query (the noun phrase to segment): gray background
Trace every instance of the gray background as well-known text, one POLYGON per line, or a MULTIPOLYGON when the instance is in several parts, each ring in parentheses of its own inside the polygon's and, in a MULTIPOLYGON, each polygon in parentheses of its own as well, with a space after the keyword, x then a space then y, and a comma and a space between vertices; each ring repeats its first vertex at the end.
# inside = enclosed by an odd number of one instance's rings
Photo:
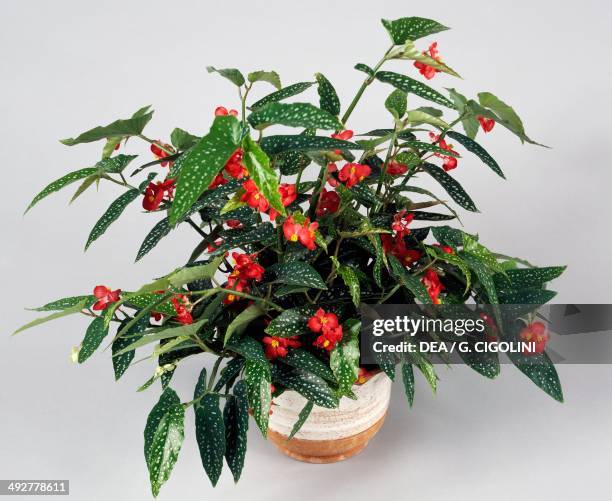
MULTIPOLYGON (((90 165, 98 155, 100 144, 65 148, 56 140, 127 115, 146 103, 157 109, 147 135, 166 138, 175 125, 199 134, 207 131, 215 105, 237 106, 233 86, 205 72, 205 65, 278 70, 286 83, 309 79, 319 70, 333 81, 346 105, 363 77, 351 68, 357 62, 374 63, 389 44, 378 18, 418 15, 434 18, 455 29, 436 36, 442 56, 466 78, 462 82, 440 74, 431 82, 436 86, 455 86, 468 95, 491 89, 519 111, 531 136, 555 149, 524 146, 499 127, 482 140, 507 172, 507 183, 495 176, 474 157, 466 156, 453 174, 470 192, 483 214, 463 214, 464 224, 492 248, 542 264, 568 264, 568 270, 555 284, 559 302, 611 303, 610 244, 608 200, 612 178, 609 159, 610 64, 610 4, 604 1, 558 2, 400 2, 324 1, 146 2, 4 1, 0 42, 0 114, 2 121, 3 169, 0 270, 3 284, 0 359, 0 478, 70 478, 73 500, 149 500, 141 430, 159 391, 133 392, 152 372, 153 364, 139 364, 115 385, 108 351, 79 368, 69 362, 70 347, 80 342, 87 322, 72 317, 11 338, 9 333, 33 317, 22 309, 63 296, 87 292, 98 283, 129 289, 182 263, 197 240, 189 228, 181 228, 136 266, 131 263, 139 244, 156 219, 132 208, 84 255, 81 250, 90 228, 118 191, 110 185, 88 193, 68 208, 69 190, 44 201, 25 218, 20 214, 36 190, 67 171, 90 165)), ((189 417, 186 442, 172 478, 162 490, 161 499, 310 499, 317 495, 350 500, 397 496, 412 499, 603 499, 610 490, 605 480, 612 457, 609 387, 612 382, 610 367, 560 366, 567 403, 559 405, 507 365, 498 381, 490 382, 464 368, 441 370, 441 387, 435 398, 420 380, 414 410, 408 410, 399 384, 395 388, 388 422, 364 454, 344 463, 316 467, 287 460, 253 433, 242 481, 236 488, 226 470, 214 491, 202 472, 189 417)), ((349 125, 358 131, 388 124, 382 104, 390 86, 373 85, 349 125)), ((202 360, 192 360, 176 374, 174 387, 187 400, 202 360)), ((411 62, 389 65, 413 74, 411 62)), ((132 148, 147 155, 147 148, 133 141, 132 148)), ((260 95, 270 90, 261 84, 260 95)))

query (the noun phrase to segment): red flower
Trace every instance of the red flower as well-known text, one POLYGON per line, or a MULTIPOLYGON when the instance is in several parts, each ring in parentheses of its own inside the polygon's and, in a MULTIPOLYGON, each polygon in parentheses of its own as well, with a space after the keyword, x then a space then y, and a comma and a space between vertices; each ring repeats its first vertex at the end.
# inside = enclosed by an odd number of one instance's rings
POLYGON ((208 187, 208 189, 213 189, 217 187, 228 183, 229 182, 224 176, 222 172, 219 172, 208 187))
POLYGON ((262 279, 265 271, 263 267, 254 260, 255 254, 250 255, 243 253, 235 252, 231 254, 236 263, 234 269, 234 273, 237 273, 241 279, 245 279, 259 281, 262 279))
POLYGON ((114 291, 103 285, 99 285, 94 288, 93 293, 94 297, 98 300, 93 304, 93 310, 103 310, 107 308, 109 304, 116 302, 119 300, 121 292, 121 288, 114 291))
POLYGON ((193 318, 190 312, 187 307, 189 304, 188 298, 184 295, 177 295, 170 300, 177 314, 174 318, 180 323, 185 325, 193 323, 193 318))
POLYGON ((484 117, 479 115, 478 117, 477 115, 477 120, 479 121, 482 128, 485 133, 487 133, 491 131, 494 127, 495 123, 496 123, 494 119, 484 117))
POLYGON ((207 252, 210 253, 214 252, 215 250, 223 244, 223 240, 222 239, 218 239, 207 246, 207 252))
POLYGON ((407 226, 413 221, 414 217, 413 213, 407 213, 407 209, 402 209, 401 211, 394 215, 394 218, 391 227, 396 233, 396 237, 403 237, 409 235, 411 230, 407 226))
POLYGON ((344 182, 347 188, 349 188, 355 185, 370 175, 371 171, 370 167, 366 165, 353 163, 346 163, 340 171, 339 176, 340 181, 344 182))
MULTIPOLYGON (((170 145, 163 143, 159 140, 158 140, 151 144, 150 149, 151 151, 158 160, 162 159, 170 155, 169 151, 174 153, 174 148, 170 145)), ((171 166, 173 162, 163 161, 160 164, 162 167, 171 166)))
POLYGON ((153 211, 158 209, 165 195, 170 200, 173 196, 175 185, 174 179, 166 179, 165 181, 156 183, 150 182, 145 191, 145 192, 142 204, 143 208, 148 211, 153 211))
POLYGON ((329 214, 335 213, 339 208, 341 200, 339 195, 333 190, 327 191, 324 187, 320 194, 316 211, 316 215, 320 217, 329 214))
POLYGON ((320 307, 313 316, 308 319, 307 325, 310 330, 316 333, 321 332, 325 328, 336 328, 340 325, 337 316, 333 313, 327 313, 320 307))
POLYGON ((408 166, 404 164, 394 161, 390 161, 387 166, 386 173, 390 175, 395 176, 405 174, 408 170, 408 166))
POLYGON ((332 134, 331 137, 335 139, 348 141, 347 140, 353 138, 354 132, 351 130, 346 129, 339 132, 332 134))
POLYGON ((306 218, 303 224, 296 223, 292 215, 285 220, 283 224, 283 232, 286 239, 292 242, 299 242, 310 250, 314 250, 316 247, 316 231, 318 228, 318 223, 316 222, 311 223, 309 218, 306 218))
POLYGON ((415 249, 411 249, 407 248, 403 235, 397 235, 394 237, 388 234, 381 234, 381 240, 383 249, 385 253, 389 253, 395 257, 405 266, 409 266, 420 259, 421 255, 421 252, 415 249))
POLYGON ((236 229, 242 228, 243 225, 241 221, 236 219, 230 219, 226 221, 226 223, 229 228, 236 229))
POLYGON ((532 322, 525 327, 520 331, 519 336, 522 341, 531 343, 531 346, 523 351, 523 355, 528 355, 541 354, 545 349, 547 343, 550 337, 545 324, 541 322, 532 322))
POLYGON ((268 359, 272 360, 276 358, 284 358, 288 353, 287 347, 297 348, 301 346, 300 342, 297 338, 297 336, 286 338, 271 336, 264 336, 262 340, 265 347, 265 355, 268 359))
MULTIPOLYGON (((414 66, 419 69, 419 73, 424 76, 428 80, 433 78, 440 70, 434 68, 424 63, 419 61, 415 61, 414 66)), ((437 48, 437 42, 433 42, 429 47, 428 51, 424 51, 423 54, 432 58, 437 61, 441 61, 437 48)))
POLYGON ((245 202, 251 207, 261 212, 266 212, 269 207, 269 203, 265 198, 259 191, 255 183, 252 179, 248 179, 243 185, 245 192, 241 197, 241 201, 245 202))
POLYGON ((338 342, 342 339, 343 335, 342 326, 338 326, 334 328, 326 327, 322 329, 321 334, 316 339, 313 343, 313 346, 329 351, 333 350, 338 342))
POLYGON ((444 288, 444 285, 440 282, 439 277, 433 269, 429 268, 425 272, 421 280, 421 281, 425 286, 431 299, 434 304, 440 304, 441 302, 438 296, 444 288))
MULTIPOLYGON (((457 167, 458 163, 457 158, 450 156, 444 155, 439 153, 435 153, 435 157, 436 156, 444 159, 442 167, 446 171, 452 170, 457 167)), ((432 142, 436 142, 439 147, 445 150, 455 153, 452 145, 447 144, 444 139, 440 139, 439 135, 430 132, 429 135, 432 142)))
POLYGON ((442 245, 438 243, 434 243, 433 246, 436 247, 440 248, 444 253, 450 254, 454 254, 454 251, 452 247, 448 246, 442 246, 442 245))
MULTIPOLYGON (((263 267, 254 260, 256 254, 249 254, 234 252, 232 255, 235 261, 234 269, 228 277, 227 283, 225 287, 234 291, 248 293, 250 290, 250 282, 255 281, 261 281, 265 271, 263 267)), ((223 300, 223 304, 230 304, 239 299, 238 295, 229 293, 223 300)))
MULTIPOLYGON (((288 206, 296 200, 297 196, 296 186, 293 184, 285 183, 280 185, 278 190, 281 196, 281 200, 284 207, 288 206)), ((280 213, 271 207, 268 213, 269 216, 272 221, 276 220, 276 219, 280 213)))
POLYGON ((327 182, 328 182, 330 186, 334 187, 338 186, 339 182, 337 180, 332 174, 338 171, 337 167, 335 163, 329 163, 327 167, 328 176, 327 177, 327 182))
POLYGON ((222 106, 220 106, 215 109, 214 115, 217 116, 225 116, 229 115, 234 116, 236 117, 238 114, 237 110, 233 109, 227 110, 228 109, 222 106))
POLYGON ((224 167, 225 171, 234 179, 241 179, 248 176, 248 172, 246 168, 242 163, 243 155, 244 154, 242 149, 238 148, 232 155, 226 163, 224 167))

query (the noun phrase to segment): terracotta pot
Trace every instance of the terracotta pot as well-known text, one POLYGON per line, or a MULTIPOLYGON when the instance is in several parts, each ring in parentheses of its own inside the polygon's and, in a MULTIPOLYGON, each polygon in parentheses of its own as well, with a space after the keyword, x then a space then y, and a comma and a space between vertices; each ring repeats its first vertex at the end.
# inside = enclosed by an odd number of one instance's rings
POLYGON ((293 426, 306 402, 305 398, 293 391, 286 391, 274 400, 273 412, 269 421, 268 438, 280 451, 294 459, 312 463, 330 463, 344 460, 361 452, 383 424, 389 404, 392 381, 383 373, 378 373, 363 385, 354 385, 353 390, 358 399, 342 398, 337 409, 328 409, 315 406, 300 430, 291 440, 287 440, 293 426))

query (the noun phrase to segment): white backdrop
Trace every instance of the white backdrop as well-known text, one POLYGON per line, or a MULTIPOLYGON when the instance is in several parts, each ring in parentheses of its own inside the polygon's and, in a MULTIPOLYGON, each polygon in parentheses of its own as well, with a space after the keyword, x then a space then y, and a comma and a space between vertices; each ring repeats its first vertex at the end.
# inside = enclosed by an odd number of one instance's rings
MULTIPOLYGON (((356 62, 375 63, 389 44, 379 19, 416 15, 434 18, 454 29, 436 36, 442 57, 466 79, 459 81, 440 73, 432 82, 435 86, 454 86, 469 96, 488 89, 515 107, 525 122, 528 134, 553 149, 525 146, 499 126, 481 140, 507 173, 507 182, 500 179, 474 157, 466 155, 453 174, 467 188, 482 214, 461 214, 467 230, 479 233, 485 245, 542 265, 568 264, 568 270, 555 284, 559 302, 610 303, 609 189, 612 183, 608 149, 610 99, 610 4, 604 1, 560 2, 431 2, 414 5, 398 1, 258 1, 212 2, 180 1, 84 2, 4 1, 0 48, 3 169, 0 272, 3 279, 0 405, 0 478, 70 478, 74 500, 149 499, 141 436, 147 412, 157 397, 157 388, 141 395, 133 392, 154 368, 142 363, 114 385, 109 353, 101 353, 81 368, 69 363, 70 347, 80 342, 86 323, 79 319, 63 320, 13 338, 8 334, 33 317, 21 308, 72 294, 86 293, 97 283, 129 289, 184 262, 196 240, 189 227, 180 229, 135 266, 131 261, 154 219, 131 209, 85 254, 81 251, 92 224, 119 192, 111 185, 89 192, 68 208, 71 189, 47 199, 23 219, 22 211, 37 190, 65 172, 90 165, 98 156, 100 144, 64 147, 57 140, 129 114, 148 103, 157 110, 146 134, 165 139, 175 125, 201 135, 207 130, 216 105, 237 106, 234 87, 219 76, 206 74, 205 66, 278 70, 284 83, 308 80, 321 71, 335 84, 346 107, 363 77, 352 68, 356 62)), ((443 372, 440 392, 435 398, 420 384, 415 409, 409 411, 397 386, 388 423, 366 453, 343 464, 322 467, 290 462, 253 434, 243 481, 235 488, 227 471, 214 491, 204 477, 190 428, 178 466, 159 498, 274 499, 290 495, 302 499, 323 495, 355 499, 396 494, 417 499, 517 497, 568 499, 605 492, 599 476, 611 459, 609 387, 612 377, 609 367, 560 367, 567 403, 556 404, 508 365, 499 381, 489 382, 461 367, 443 372)), ((349 125, 357 131, 388 125, 382 102, 392 88, 381 84, 371 86, 349 125)), ((187 399, 202 361, 192 362, 175 376, 177 390, 187 399)), ((389 67, 412 72, 411 62, 397 62, 389 67)))

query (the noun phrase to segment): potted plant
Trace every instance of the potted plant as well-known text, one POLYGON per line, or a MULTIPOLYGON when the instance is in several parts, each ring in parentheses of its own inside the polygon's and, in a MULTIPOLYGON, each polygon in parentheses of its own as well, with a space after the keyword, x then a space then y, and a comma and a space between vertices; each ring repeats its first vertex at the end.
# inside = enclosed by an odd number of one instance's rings
MULTIPOLYGON (((524 142, 533 143, 514 109, 488 91, 471 99, 452 89, 437 91, 428 84, 440 73, 459 76, 441 57, 436 43, 424 43, 420 39, 448 29, 436 21, 415 17, 382 22, 392 44, 375 66, 355 65, 366 76, 352 101, 344 108, 331 82, 318 72, 314 80, 283 86, 276 71, 255 71, 245 76, 237 69, 207 68, 236 86, 240 99, 235 109, 216 108, 210 129, 201 136, 175 127, 168 142, 149 138, 143 133, 154 112, 147 106, 124 118, 61 141, 67 146, 102 141, 102 155, 95 165, 74 171, 49 184, 29 203, 28 210, 53 192, 80 182, 73 199, 100 181, 114 183, 121 192, 92 228, 84 248, 91 246, 131 204, 140 206, 158 220, 139 247, 138 262, 179 225, 191 225, 196 241, 190 256, 174 270, 130 292, 100 284, 89 294, 62 298, 35 309, 50 314, 23 326, 20 330, 71 314, 84 314, 90 321, 80 346, 73 351, 74 362, 83 363, 103 344, 110 344, 115 378, 121 378, 139 350, 157 362, 152 376, 138 390, 161 386, 161 396, 146 420, 145 455, 154 496, 172 472, 183 442, 185 411, 195 412, 195 433, 204 469, 214 486, 226 461, 236 482, 243 468, 249 419, 284 452, 296 458, 314 462, 337 461, 360 451, 382 424, 388 406, 391 379, 402 378, 410 405, 414 396, 414 367, 436 388, 435 356, 418 352, 393 360, 360 366, 359 303, 422 305, 488 303, 478 314, 486 324, 482 339, 520 339, 535 342, 533 351, 510 355, 512 362, 553 398, 563 400, 558 377, 544 350, 549 334, 528 308, 515 316, 514 330, 501 329, 498 304, 547 303, 554 295, 545 285, 562 273, 564 267, 534 267, 522 260, 492 252, 473 235, 448 224, 459 217, 453 205, 476 212, 475 203, 452 174, 465 163, 478 163, 503 178, 498 162, 474 138, 504 128, 524 142), (354 134, 348 121, 369 85, 388 85, 390 93, 384 104, 389 120, 354 134), (216 359, 211 371, 202 370, 192 396, 180 398, 171 387, 174 372, 183 359, 202 355, 216 359), (138 140, 149 142, 153 158, 126 175, 137 156, 125 152, 138 140), (427 175, 438 182, 447 195, 437 195, 419 186, 418 181, 427 175), (297 96, 316 88, 316 105, 297 96), (404 62, 399 73, 382 68, 393 60, 404 62), (275 91, 252 99, 270 85, 275 91), (278 132, 277 125, 292 129, 278 132)), ((496 354, 464 359, 472 368, 493 379, 501 368, 496 354)))

